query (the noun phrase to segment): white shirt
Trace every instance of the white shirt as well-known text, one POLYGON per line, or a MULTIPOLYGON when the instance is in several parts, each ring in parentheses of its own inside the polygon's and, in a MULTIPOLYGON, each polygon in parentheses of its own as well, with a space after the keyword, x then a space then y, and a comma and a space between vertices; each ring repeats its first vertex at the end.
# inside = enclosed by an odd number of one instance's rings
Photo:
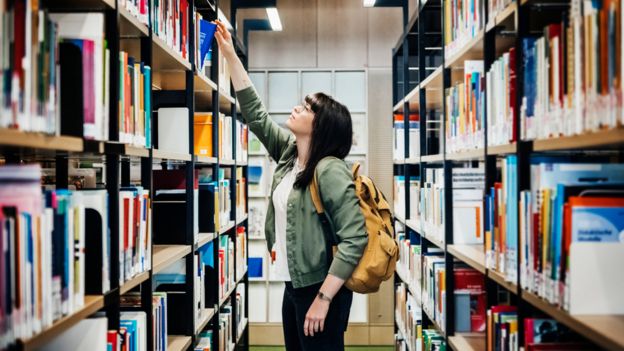
POLYGON ((274 274, 275 272, 274 280, 291 281, 288 266, 286 241, 287 219, 288 198, 297 176, 303 169, 300 165, 297 159, 294 165, 292 171, 285 175, 275 189, 272 198, 275 215, 275 243, 272 249, 275 251, 274 274))

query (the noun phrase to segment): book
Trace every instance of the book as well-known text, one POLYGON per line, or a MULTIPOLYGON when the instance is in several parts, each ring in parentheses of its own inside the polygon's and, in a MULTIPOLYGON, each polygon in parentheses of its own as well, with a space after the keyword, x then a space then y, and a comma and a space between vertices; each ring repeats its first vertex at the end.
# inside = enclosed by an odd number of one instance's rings
POLYGON ((473 149, 484 148, 484 143, 485 119, 484 115, 485 111, 485 85, 483 61, 474 61, 466 60, 464 63, 464 81, 450 88, 446 89, 445 95, 446 115, 446 123, 445 140, 447 153, 454 153, 473 149))

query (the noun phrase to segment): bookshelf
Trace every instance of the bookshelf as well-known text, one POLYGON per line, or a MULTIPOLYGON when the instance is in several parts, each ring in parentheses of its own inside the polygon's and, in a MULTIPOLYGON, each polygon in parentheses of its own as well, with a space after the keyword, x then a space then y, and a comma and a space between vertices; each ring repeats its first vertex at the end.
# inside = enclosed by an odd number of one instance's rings
MULTIPOLYGON (((542 290, 541 297, 527 281, 538 278, 523 272, 524 257, 503 254, 487 246, 488 227, 480 227, 485 240, 467 243, 462 242, 467 221, 453 216, 461 207, 463 185, 455 186, 457 175, 467 171, 482 172, 476 190, 484 189, 474 202, 478 210, 474 223, 487 226, 490 189, 502 183, 505 200, 519 205, 501 207, 515 215, 500 219, 515 242, 519 251, 529 229, 522 227, 523 210, 521 206, 537 176, 534 165, 544 158, 553 158, 553 163, 595 163, 615 167, 621 162, 624 149, 624 137, 619 106, 597 103, 579 112, 573 100, 564 100, 565 111, 550 113, 537 111, 532 117, 523 98, 538 84, 527 67, 528 57, 522 45, 531 45, 529 39, 543 34, 547 46, 556 36, 556 26, 561 24, 562 34, 574 16, 595 16, 578 8, 575 1, 489 1, 481 4, 479 21, 467 34, 453 32, 453 23, 445 17, 445 1, 419 1, 393 51, 393 91, 392 122, 396 130, 401 128, 402 148, 398 158, 394 153, 395 196, 401 210, 395 216, 402 257, 395 276, 397 296, 407 293, 414 318, 420 318, 422 329, 438 332, 433 338, 454 350, 487 350, 489 325, 480 333, 457 331, 457 303, 455 274, 469 268, 482 282, 486 311, 504 305, 513 306, 518 328, 519 347, 526 349, 524 320, 547 318, 572 331, 574 342, 586 344, 587 349, 619 350, 624 348, 623 315, 606 312, 584 314, 572 313, 563 305, 560 293, 542 290), (480 77, 486 84, 481 88, 484 109, 480 110, 482 121, 469 143, 452 144, 448 114, 454 116, 457 101, 449 94, 463 83, 469 70, 472 78, 474 65, 471 61, 482 61, 480 77), (428 272, 425 262, 432 255, 437 258, 436 265, 445 272, 440 282, 444 287, 442 313, 425 306, 426 295, 430 292, 425 282, 428 272), (442 213, 441 236, 423 218, 435 205, 442 213), (513 69, 514 81, 508 78, 505 87, 495 85, 494 74, 502 65, 507 69, 513 69), (500 106, 516 110, 502 118, 494 114, 500 106), (496 105, 497 100, 510 96, 509 89, 515 89, 515 99, 506 100, 507 105, 496 105), (428 192, 435 184, 443 190, 436 199, 428 192), (417 115, 417 131, 410 124, 413 115, 417 115), (618 120, 599 119, 612 113, 618 120), (512 260, 502 269, 499 259, 512 260), (581 119, 583 124, 573 125, 574 118, 581 119), (418 152, 409 151, 415 142, 418 152), (555 117, 561 126, 554 125, 555 117)), ((405 321, 396 317, 397 348, 411 350, 424 341, 403 337, 411 333, 405 325, 416 325, 416 320, 405 321)), ((563 58, 560 76, 572 75, 569 56, 563 58)), ((573 49, 565 38, 561 44, 568 55, 573 49)), ((621 87, 614 87, 613 98, 620 99, 621 87)), ((562 94, 565 98, 574 87, 569 85, 562 94)), ((593 101, 594 96, 582 95, 583 101, 593 101)), ((557 252, 555 243, 550 249, 557 252)))
MULTIPOLYGON (((247 220, 247 170, 246 151, 235 145, 244 132, 232 124, 230 144, 220 143, 218 127, 213 129, 212 147, 216 156, 220 148, 231 149, 231 159, 194 155, 194 112, 212 112, 212 125, 219 126, 219 113, 235 117, 239 111, 230 81, 219 76, 219 69, 224 63, 218 52, 216 42, 212 42, 212 56, 206 74, 200 73, 195 58, 195 14, 208 21, 216 19, 219 1, 182 1, 188 5, 187 52, 183 54, 157 35, 150 19, 153 2, 142 2, 147 10, 141 15, 134 2, 119 0, 64 0, 38 4, 43 20, 48 14, 95 15, 103 17, 102 39, 106 41, 106 49, 109 78, 103 85, 102 114, 108 118, 99 125, 107 135, 101 139, 67 133, 57 128, 52 132, 34 131, 37 125, 8 125, 4 109, 0 118, 0 169, 33 164, 41 166, 45 186, 56 194, 68 190, 72 197, 91 187, 77 183, 75 171, 93 173, 95 188, 105 194, 106 204, 102 230, 107 232, 109 255, 101 254, 104 263, 88 265, 79 279, 89 280, 89 274, 106 272, 109 287, 99 294, 85 293, 78 303, 41 326, 33 327, 32 335, 17 337, 8 344, 1 344, 0 349, 36 350, 62 338, 64 333, 90 320, 106 318, 107 330, 120 330, 129 310, 123 299, 137 299, 131 309, 145 313, 146 350, 154 350, 158 326, 155 297, 160 291, 162 274, 180 274, 180 266, 187 272, 181 285, 183 296, 176 312, 188 317, 164 338, 169 350, 191 351, 209 330, 213 333, 212 348, 218 348, 222 320, 231 314, 231 350, 248 350, 248 327, 247 220), (134 92, 141 95, 140 113, 133 109, 134 117, 150 116, 132 128, 138 134, 149 130, 151 143, 144 140, 122 141, 121 100, 127 98, 121 92, 119 72, 124 72, 122 51, 151 69, 151 88, 142 79, 134 92), (166 238, 148 223, 158 202, 157 175, 165 170, 184 173, 181 190, 185 193, 183 214, 173 219, 180 221, 179 231, 168 232, 166 238), (195 199, 192 195, 196 179, 207 174, 215 179, 225 173, 228 195, 222 197, 223 219, 229 224, 225 230, 213 232, 195 230, 192 224, 201 216, 208 215, 194 210, 195 199), (189 128, 183 152, 159 147, 166 131, 158 129, 158 110, 164 107, 186 108, 189 112, 183 121, 189 128), (220 243, 227 239, 233 263, 231 273, 233 283, 225 296, 199 310, 194 300, 195 294, 218 294, 220 279, 220 243), (126 222, 123 196, 139 187, 148 197, 142 200, 136 223, 126 222), (139 246, 138 239, 132 244, 144 267, 134 262, 129 274, 124 270, 124 230, 143 236, 139 246), (205 289, 192 273, 199 263, 199 257, 208 253, 214 256, 211 263, 217 272, 206 276, 205 289), (236 323, 237 312, 243 318, 236 323), (152 108, 147 110, 148 97, 152 108), (140 228, 142 217, 146 226, 140 228), (160 243, 171 239, 172 243, 160 243)), ((97 247, 82 248, 86 262, 96 255, 97 247)), ((60 127, 69 117, 64 113, 54 113, 60 127)), ((237 47, 238 53, 246 63, 246 49, 237 47)), ((77 102, 82 95, 73 90, 77 102)), ((44 287, 43 296, 53 294, 44 287)), ((4 207, 6 192, 0 196, 4 207)), ((74 265, 68 256, 65 265, 74 265)), ((214 206, 217 199, 208 200, 214 206)), ((29 119, 37 117, 25 114, 29 119)))

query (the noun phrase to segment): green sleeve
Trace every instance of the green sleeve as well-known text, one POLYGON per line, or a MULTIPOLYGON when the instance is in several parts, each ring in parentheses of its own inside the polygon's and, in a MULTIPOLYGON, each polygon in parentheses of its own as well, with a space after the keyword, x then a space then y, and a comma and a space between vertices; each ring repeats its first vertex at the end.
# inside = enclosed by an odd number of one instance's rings
POLYGON ((268 151, 270 156, 275 160, 279 160, 291 141, 291 135, 274 121, 270 117, 265 107, 259 97, 254 87, 251 86, 242 90, 236 92, 237 98, 239 102, 244 124, 248 124, 249 128, 258 138, 268 151))
POLYGON ((364 218, 359 205, 359 200, 356 196, 352 175, 344 161, 336 158, 329 158, 321 161, 317 167, 318 171, 318 185, 323 205, 332 222, 338 242, 336 253, 329 269, 329 273, 342 279, 347 280, 351 275, 362 256, 368 241, 364 218))

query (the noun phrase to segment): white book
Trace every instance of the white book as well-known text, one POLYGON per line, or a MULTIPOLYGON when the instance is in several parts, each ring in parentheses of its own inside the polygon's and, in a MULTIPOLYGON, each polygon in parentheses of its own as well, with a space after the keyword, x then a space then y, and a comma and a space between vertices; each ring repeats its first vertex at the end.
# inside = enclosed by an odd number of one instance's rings
POLYGON ((184 154, 188 154, 189 152, 188 144, 189 140, 189 112, 188 108, 158 108, 158 149, 160 150, 184 154))

